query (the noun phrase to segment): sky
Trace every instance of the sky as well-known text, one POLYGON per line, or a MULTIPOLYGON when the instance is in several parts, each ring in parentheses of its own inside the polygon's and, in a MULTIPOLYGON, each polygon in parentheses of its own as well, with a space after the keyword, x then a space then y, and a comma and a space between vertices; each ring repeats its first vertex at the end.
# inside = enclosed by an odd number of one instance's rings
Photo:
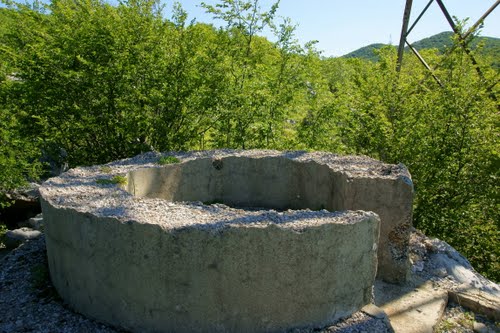
MULTIPOLYGON (((406 0, 401 0, 281 0, 277 15, 281 17, 289 17, 296 26, 296 37, 303 46, 307 41, 317 40, 316 48, 321 51, 323 56, 341 56, 364 46, 375 43, 381 43, 398 45, 400 36, 403 16, 406 0)), ((413 42, 441 32, 452 31, 435 0, 409 36, 408 41, 413 42)), ((494 4, 496 0, 442 0, 450 14, 461 20, 469 18, 468 25, 472 25, 494 4)), ((194 19, 198 22, 213 23, 217 25, 199 4, 202 0, 177 0, 188 13, 188 20, 194 19)), ((500 38, 500 4, 486 19, 480 35, 500 38)), ((415 20, 430 0, 413 0, 412 13, 409 25, 415 20)), ((262 10, 267 10, 274 1, 268 0, 260 0, 262 10)), ((215 4, 218 0, 203 0, 208 4, 215 4)), ((167 5, 167 17, 168 16, 169 1, 167 5)))

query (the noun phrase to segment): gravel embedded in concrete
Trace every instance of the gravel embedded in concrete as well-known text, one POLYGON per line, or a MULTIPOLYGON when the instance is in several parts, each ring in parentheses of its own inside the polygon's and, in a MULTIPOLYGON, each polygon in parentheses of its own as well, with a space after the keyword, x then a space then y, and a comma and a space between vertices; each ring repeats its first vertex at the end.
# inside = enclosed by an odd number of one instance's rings
MULTIPOLYGON (((193 203, 173 202, 155 198, 143 198, 133 196, 124 189, 112 184, 99 184, 95 182, 100 179, 110 179, 115 175, 125 176, 129 172, 139 169, 160 167, 157 163, 162 154, 150 152, 131 158, 110 163, 105 166, 98 166, 72 169, 58 177, 48 180, 40 189, 42 196, 56 206, 74 209, 81 212, 87 212, 97 216, 115 217, 123 221, 133 220, 138 223, 149 223, 153 221, 165 229, 170 229, 185 226, 190 223, 217 229, 223 224, 233 221, 240 223, 252 223, 262 221, 263 214, 277 224, 286 224, 293 216, 293 227, 301 229, 301 224, 318 223, 317 219, 336 214, 326 211, 312 212, 307 210, 301 211, 276 212, 271 210, 250 212, 222 206, 193 203), (298 224, 296 220, 302 220, 298 224)), ((258 158, 283 157, 302 162, 313 161, 327 165, 334 171, 341 171, 348 175, 361 175, 365 177, 388 178, 410 178, 406 168, 400 165, 394 166, 367 157, 353 156, 341 156, 327 153, 283 152, 264 150, 246 150, 242 151, 226 150, 199 151, 174 154, 183 162, 203 158, 217 159, 229 156, 258 158)))

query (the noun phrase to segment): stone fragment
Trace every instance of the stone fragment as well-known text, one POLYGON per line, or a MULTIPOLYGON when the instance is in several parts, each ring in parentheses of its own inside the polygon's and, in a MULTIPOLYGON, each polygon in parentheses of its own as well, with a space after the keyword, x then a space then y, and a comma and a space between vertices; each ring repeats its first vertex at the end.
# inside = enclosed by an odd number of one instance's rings
POLYGON ((4 243, 8 249, 16 248, 18 246, 22 243, 28 240, 35 239, 41 235, 40 231, 24 227, 26 228, 22 228, 13 230, 8 230, 5 234, 4 243))
POLYGON ((31 228, 36 230, 43 231, 43 214, 38 214, 38 215, 28 220, 28 224, 31 228))
POLYGON ((0 209, 0 215, 2 220, 9 229, 16 229, 23 226, 19 225, 19 221, 24 221, 40 213, 41 211, 39 196, 40 198, 39 189, 40 184, 34 183, 30 183, 25 187, 6 193, 8 199, 11 203, 10 205, 4 208, 0 209))
POLYGON ((432 245, 427 264, 433 268, 433 274, 441 278, 446 277, 452 278, 457 283, 462 285, 460 289, 481 290, 486 292, 500 300, 500 290, 499 286, 476 272, 468 260, 456 250, 444 241, 436 239, 431 240, 432 245))
POLYGON ((388 316, 384 311, 383 309, 379 307, 374 304, 369 304, 365 306, 360 310, 372 317, 383 321, 387 327, 388 331, 393 332, 393 329, 391 325, 390 320, 388 316))
POLYGON ((377 281, 375 289, 375 297, 376 303, 388 316, 395 333, 433 333, 434 329, 439 322, 446 307, 448 299, 447 292, 444 290, 434 289, 431 283, 429 282, 415 288, 411 286, 403 287, 385 283, 381 281, 377 281))
POLYGON ((476 322, 473 323, 473 328, 474 332, 479 333, 496 333, 493 329, 489 329, 484 323, 476 322))
POLYGON ((500 298, 496 297, 492 294, 473 288, 467 286, 467 285, 463 285, 455 290, 448 291, 450 300, 474 312, 475 313, 483 315, 488 318, 495 321, 500 321, 500 298))

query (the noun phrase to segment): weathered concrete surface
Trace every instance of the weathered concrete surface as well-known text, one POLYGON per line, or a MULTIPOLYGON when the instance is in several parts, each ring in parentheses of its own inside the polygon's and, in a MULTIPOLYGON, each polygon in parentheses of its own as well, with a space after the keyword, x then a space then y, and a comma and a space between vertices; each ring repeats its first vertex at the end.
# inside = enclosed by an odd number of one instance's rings
POLYGON ((380 308, 374 304, 369 304, 362 308, 363 312, 367 314, 371 317, 377 319, 382 320, 384 323, 388 332, 394 333, 394 329, 393 329, 388 316, 383 309, 380 308))
POLYGON ((233 156, 229 154, 215 154, 208 157, 189 160, 183 163, 170 165, 160 168, 143 168, 128 173, 128 191, 136 196, 160 198, 175 201, 201 201, 206 203, 221 202, 229 205, 247 207, 260 207, 278 209, 326 209, 331 211, 354 210, 375 211, 382 220, 378 254, 378 276, 388 282, 399 283, 406 281, 409 273, 408 245, 412 214, 413 187, 408 172, 404 167, 387 165, 368 158, 340 157, 331 154, 290 156, 285 155, 253 156, 233 156))
MULTIPOLYGON (((43 200, 48 258, 52 281, 62 298, 78 311, 93 318, 138 332, 273 332, 295 327, 322 327, 354 312, 372 301, 372 286, 376 272, 376 253, 374 246, 378 237, 378 218, 374 213, 352 212, 337 214, 326 214, 322 217, 313 216, 314 222, 303 230, 293 229, 293 222, 274 223, 265 216, 260 221, 249 223, 227 223, 223 230, 214 231, 193 226, 172 230, 164 230, 156 224, 125 223, 113 218, 104 218, 54 206, 43 200), (361 243, 353 247, 352 239, 361 243)), ((307 219, 307 214, 301 214, 300 219, 307 219)))
POLYGON ((447 291, 442 289, 433 287, 431 282, 426 282, 419 285, 414 285, 410 284, 404 287, 377 281, 375 285, 375 302, 388 316, 392 327, 395 333, 433 333, 442 316, 448 301, 448 295, 447 291))
POLYGON ((321 327, 357 310, 370 302, 378 251, 380 276, 391 282, 405 281, 408 270, 408 231, 411 214, 412 184, 405 167, 388 165, 363 157, 344 157, 321 153, 261 151, 211 151, 176 154, 182 163, 163 166, 157 164, 160 155, 152 153, 109 164, 105 167, 78 168, 51 179, 40 188, 46 225, 47 249, 52 280, 62 297, 77 310, 99 320, 143 332, 193 331, 248 332, 278 331, 293 327, 321 327), (372 209, 383 217, 380 227, 377 214, 360 211, 336 214, 329 211, 372 209), (128 183, 125 187, 107 182, 118 175, 127 177, 128 183), (260 210, 244 210, 225 206, 260 207, 260 210))

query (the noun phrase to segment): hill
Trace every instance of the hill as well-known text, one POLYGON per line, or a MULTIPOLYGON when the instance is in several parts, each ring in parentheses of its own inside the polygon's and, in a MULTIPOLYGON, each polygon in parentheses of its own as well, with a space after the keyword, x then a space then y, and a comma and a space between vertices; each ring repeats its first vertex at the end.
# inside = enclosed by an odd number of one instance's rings
POLYGON ((374 43, 376 44, 371 44, 358 49, 347 54, 341 57, 346 58, 359 58, 366 59, 372 61, 378 61, 379 58, 376 52, 378 50, 379 50, 384 47, 388 46, 388 44, 378 43, 374 43))
MULTIPOLYGON (((427 38, 412 43, 416 50, 427 49, 436 49, 443 52, 453 44, 452 36, 454 32, 448 31, 442 32, 427 38)), ((500 67, 500 38, 477 36, 472 43, 472 47, 475 48, 479 45, 482 45, 481 54, 484 55, 491 56, 493 60, 493 65, 498 68, 500 67)), ((345 58, 360 58, 372 61, 377 61, 378 57, 376 51, 386 46, 390 46, 387 44, 378 43, 366 46, 349 53, 343 56, 345 58)), ((407 46, 406 49, 408 51, 407 46)))
MULTIPOLYGON (((445 31, 447 32, 442 32, 427 38, 412 43, 413 47, 418 50, 425 49, 438 49, 441 53, 448 47, 452 46, 453 42, 452 38, 454 33, 450 31, 445 31)), ((405 48, 408 50, 408 47, 405 48)))

